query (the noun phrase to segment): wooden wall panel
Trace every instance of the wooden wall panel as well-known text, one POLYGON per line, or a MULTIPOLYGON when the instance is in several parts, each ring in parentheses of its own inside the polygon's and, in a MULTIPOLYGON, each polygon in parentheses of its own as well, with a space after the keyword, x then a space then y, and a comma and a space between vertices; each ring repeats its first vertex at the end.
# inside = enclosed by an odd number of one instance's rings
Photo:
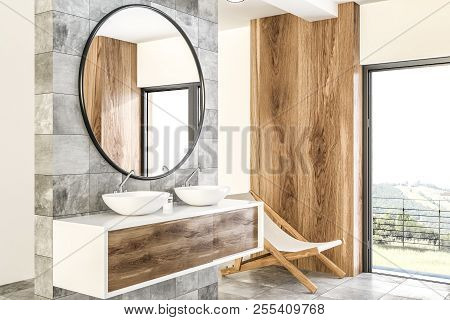
POLYGON ((345 118, 353 118, 353 130, 348 130, 347 133, 349 138, 345 140, 352 143, 346 144, 346 151, 350 154, 354 154, 352 159, 347 158, 347 166, 348 170, 353 170, 353 190, 353 203, 347 203, 347 207, 353 210, 353 219, 347 222, 348 228, 352 228, 353 234, 344 235, 344 239, 352 244, 353 256, 354 261, 353 270, 356 274, 362 272, 363 256, 362 258, 363 224, 363 148, 363 135, 362 78, 362 68, 360 64, 360 32, 359 28, 360 16, 359 6, 348 3, 340 7, 339 29, 347 32, 339 32, 339 38, 340 48, 339 73, 344 75, 343 82, 349 84, 343 87, 346 93, 341 95, 341 104, 349 105, 353 105, 353 108, 346 108, 345 118))
POLYGON ((100 36, 94 38, 88 54, 84 75, 84 86, 86 110, 96 138, 110 158, 124 169, 140 172, 141 160, 141 154, 140 123, 141 115, 140 90, 137 86, 137 44, 100 36))
MULTIPOLYGON (((344 240, 344 245, 325 253, 350 275, 360 272, 361 268, 362 199, 361 186, 362 169, 361 165, 362 143, 361 135, 362 123, 361 84, 359 58, 359 6, 353 3, 339 5, 339 18, 310 23, 292 15, 286 15, 261 19, 252 22, 252 40, 256 47, 252 52, 252 58, 260 62, 252 72, 253 77, 256 73, 260 80, 251 82, 259 87, 251 89, 257 103, 252 105, 252 121, 261 131, 260 139, 252 143, 252 156, 259 157, 258 178, 252 179, 252 188, 302 234, 312 241, 344 240), (282 165, 284 170, 268 175, 267 171, 273 163, 282 165), (279 129, 269 132, 264 125, 269 122, 279 129), (293 161, 279 161, 284 154, 293 161), (293 128, 288 135, 281 134, 289 128, 293 128)), ((301 262, 301 267, 313 270, 327 271, 314 257, 301 262)))
POLYGON ((250 187, 255 192, 260 193, 259 185, 260 163, 260 140, 259 117, 258 109, 259 105, 259 91, 260 87, 259 83, 260 55, 259 44, 260 40, 259 36, 260 20, 251 20, 251 44, 250 48, 251 52, 251 86, 250 105, 251 109, 250 113, 251 115, 250 119, 251 123, 250 148, 250 166, 251 170, 250 175, 250 187))
POLYGON ((271 207, 278 211, 282 211, 287 221, 293 225, 298 227, 298 213, 295 199, 298 193, 297 168, 298 164, 296 150, 298 139, 296 133, 298 129, 298 87, 297 82, 291 79, 297 79, 298 53, 298 27, 297 18, 291 15, 284 15, 260 20, 257 27, 259 48, 258 95, 256 108, 257 112, 259 133, 259 176, 258 187, 259 193, 271 207))

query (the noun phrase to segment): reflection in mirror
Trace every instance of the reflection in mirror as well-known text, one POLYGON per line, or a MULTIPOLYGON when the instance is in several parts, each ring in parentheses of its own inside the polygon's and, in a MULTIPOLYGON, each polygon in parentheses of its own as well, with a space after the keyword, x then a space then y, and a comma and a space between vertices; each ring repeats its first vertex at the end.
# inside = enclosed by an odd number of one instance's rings
POLYGON ((156 177, 167 173, 177 167, 194 146, 199 135, 201 118, 203 114, 201 72, 196 62, 196 57, 184 36, 172 22, 155 10, 141 6, 123 8, 107 17, 90 42, 82 68, 82 102, 91 135, 106 158, 116 166, 126 172, 134 170, 139 177, 156 177))

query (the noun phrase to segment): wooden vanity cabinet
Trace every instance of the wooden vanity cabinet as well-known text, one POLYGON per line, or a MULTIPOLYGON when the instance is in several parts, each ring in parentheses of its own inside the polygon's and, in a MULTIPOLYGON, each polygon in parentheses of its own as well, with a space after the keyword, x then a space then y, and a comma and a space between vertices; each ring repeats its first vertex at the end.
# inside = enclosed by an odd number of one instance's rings
POLYGON ((192 272, 216 265, 263 250, 263 205, 258 202, 249 203, 245 201, 233 200, 225 200, 223 207, 217 208, 197 208, 189 207, 176 209, 173 215, 168 216, 158 215, 142 217, 122 217, 112 214, 64 219, 54 221, 54 284, 58 287, 103 299, 112 297, 192 272))
POLYGON ((204 216, 109 232, 108 241, 108 291, 110 292, 188 269, 200 266, 221 258, 258 247, 258 220, 257 207, 219 214, 204 216))

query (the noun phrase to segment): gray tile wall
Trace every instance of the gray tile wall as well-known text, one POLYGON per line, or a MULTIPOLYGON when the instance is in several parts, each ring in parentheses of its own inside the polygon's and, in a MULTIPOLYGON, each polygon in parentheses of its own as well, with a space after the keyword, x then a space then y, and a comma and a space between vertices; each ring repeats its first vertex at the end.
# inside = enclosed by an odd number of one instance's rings
MULTIPOLYGON (((205 129, 193 154, 180 170, 168 177, 157 181, 145 182, 133 180, 127 184, 127 190, 157 190, 170 191, 176 186, 182 184, 186 176, 199 167, 200 171, 193 181, 202 184, 217 184, 217 163, 218 55, 217 0, 35 0, 35 7, 35 95, 35 202, 36 294, 49 298, 71 294, 63 290, 53 287, 52 273, 48 271, 52 264, 52 220, 75 215, 97 214, 108 210, 101 198, 101 194, 113 191, 122 180, 122 175, 114 170, 100 155, 89 138, 81 116, 78 95, 78 73, 83 49, 90 32, 102 17, 119 6, 136 3, 151 5, 167 13, 183 27, 198 52, 205 78, 206 96, 206 108, 205 129)), ((217 276, 209 270, 186 276, 125 295, 123 299, 161 298, 202 299, 217 297, 217 276)))
MULTIPOLYGON (((115 300, 198 300, 217 300, 218 298, 217 267, 211 267, 206 269, 188 274, 174 279, 168 280, 163 282, 112 298, 115 300)), ((76 293, 66 293, 63 297, 59 297, 56 299, 75 300, 86 300, 91 299, 95 300, 95 298, 76 293)), ((45 281, 46 272, 43 275, 38 281, 45 281)), ((45 263, 45 261, 40 261, 39 267, 41 268, 45 263)))

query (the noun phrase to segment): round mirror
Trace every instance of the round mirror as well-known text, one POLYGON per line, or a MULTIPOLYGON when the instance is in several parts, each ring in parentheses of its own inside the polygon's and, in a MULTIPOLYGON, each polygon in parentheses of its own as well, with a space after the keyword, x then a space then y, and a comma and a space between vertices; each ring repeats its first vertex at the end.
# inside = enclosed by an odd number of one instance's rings
POLYGON ((199 61, 195 50, 187 36, 176 22, 164 13, 154 8, 143 5, 131 5, 114 10, 101 20, 91 34, 85 48, 81 64, 79 87, 82 113, 89 133, 95 145, 104 158, 116 169, 124 174, 134 171, 134 177, 140 179, 158 179, 170 174, 184 163, 192 152, 199 138, 204 116, 204 88, 203 77, 199 61))

